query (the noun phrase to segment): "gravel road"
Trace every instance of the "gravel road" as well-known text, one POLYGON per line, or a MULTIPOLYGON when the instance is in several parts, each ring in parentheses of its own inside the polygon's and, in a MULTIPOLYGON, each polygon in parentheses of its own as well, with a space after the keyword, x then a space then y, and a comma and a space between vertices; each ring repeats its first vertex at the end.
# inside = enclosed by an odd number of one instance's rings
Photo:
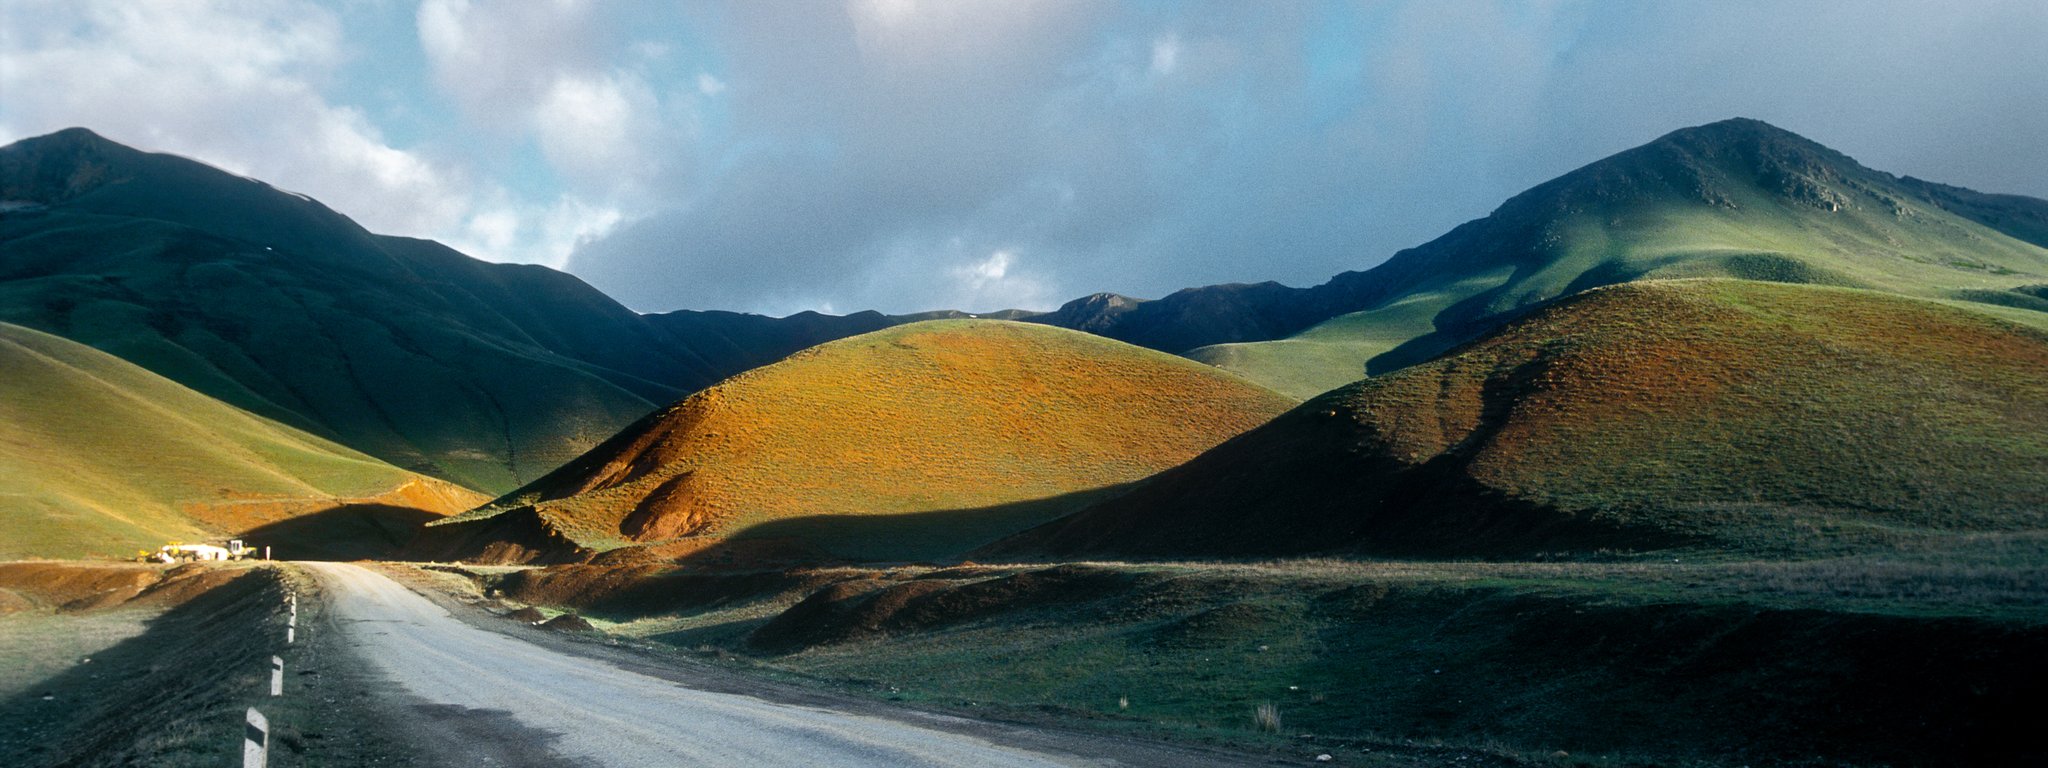
POLYGON ((466 624, 442 607, 373 570, 343 563, 302 563, 322 584, 328 604, 329 629, 409 698, 419 720, 445 721, 448 727, 416 727, 414 737, 438 741, 436 764, 639 766, 1090 766, 1212 763, 1173 748, 1132 748, 1128 742, 1093 750, 1088 737, 1078 737, 1075 751, 1045 750, 1046 734, 1035 734, 1024 746, 1000 744, 986 737, 1002 728, 947 727, 934 715, 906 712, 884 717, 868 707, 830 708, 772 701, 749 695, 696 689, 603 660, 567 653, 466 624))

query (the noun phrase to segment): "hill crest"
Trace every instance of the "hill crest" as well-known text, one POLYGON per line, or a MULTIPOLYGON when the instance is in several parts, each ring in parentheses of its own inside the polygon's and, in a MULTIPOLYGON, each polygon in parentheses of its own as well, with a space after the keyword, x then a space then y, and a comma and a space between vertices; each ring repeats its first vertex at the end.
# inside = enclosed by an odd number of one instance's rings
POLYGON ((798 518, 890 517, 956 514, 969 539, 1020 515, 1050 517, 1044 502, 1113 487, 1174 465, 1285 410, 1292 402, 1225 372, 1175 357, 1074 331, 1004 321, 942 320, 905 325, 812 347, 778 363, 743 373, 652 414, 587 454, 483 509, 435 524, 436 530, 534 509, 559 531, 589 549, 600 550, 710 534, 724 536, 798 518), (996 510, 977 520, 973 510, 996 510))

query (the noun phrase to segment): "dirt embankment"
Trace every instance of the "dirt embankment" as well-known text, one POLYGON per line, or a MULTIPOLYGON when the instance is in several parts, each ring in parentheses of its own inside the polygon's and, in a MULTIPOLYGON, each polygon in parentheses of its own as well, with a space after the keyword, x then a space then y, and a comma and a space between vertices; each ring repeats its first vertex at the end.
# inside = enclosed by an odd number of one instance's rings
POLYGON ((245 569, 194 564, 170 567, 161 565, 32 561, 0 564, 0 614, 46 607, 70 613, 134 605, 163 608, 179 605, 246 574, 245 569))
POLYGON ((202 767, 238 764, 246 708, 256 706, 272 720, 270 765, 276 768, 327 765, 407 765, 418 740, 397 726, 418 716, 411 708, 376 696, 389 683, 367 672, 334 632, 319 587, 294 566, 274 563, 206 563, 175 566, 40 561, 0 563, 0 613, 14 612, 0 616, 0 658, 30 665, 4 677, 17 685, 0 689, 0 765, 202 767), (273 654, 286 659, 285 696, 269 697, 268 674, 273 654), (285 644, 287 593, 299 596, 296 643, 285 644))
POLYGON ((966 582, 935 578, 896 582, 888 579, 860 578, 841 581, 817 591, 754 631, 747 640, 752 649, 770 652, 794 652, 810 647, 875 637, 922 632, 1010 612, 1089 603, 1126 592, 1138 580, 1134 574, 1110 569, 1069 565, 966 582))
POLYGON ((486 563, 491 564, 555 564, 581 562, 595 553, 576 543, 530 505, 485 518, 445 522, 422 526, 400 553, 406 559, 418 561, 486 563))
POLYGON ((243 708, 262 702, 269 656, 281 644, 284 622, 280 607, 284 576, 279 568, 197 564, 169 568, 143 565, 32 562, 0 564, 0 586, 34 604, 26 612, 0 620, 38 622, 49 632, 112 615, 141 616, 140 633, 81 658, 67 658, 35 687, 0 702, 0 726, 9 736, 0 747, 0 765, 225 765, 238 753, 243 708))
POLYGON ((607 567, 590 565, 560 565, 546 568, 517 571, 486 579, 487 587, 500 590, 506 597, 525 603, 578 609, 596 615, 621 616, 644 616, 700 611, 791 594, 802 595, 845 577, 845 569, 725 573, 678 569, 659 565, 607 567))

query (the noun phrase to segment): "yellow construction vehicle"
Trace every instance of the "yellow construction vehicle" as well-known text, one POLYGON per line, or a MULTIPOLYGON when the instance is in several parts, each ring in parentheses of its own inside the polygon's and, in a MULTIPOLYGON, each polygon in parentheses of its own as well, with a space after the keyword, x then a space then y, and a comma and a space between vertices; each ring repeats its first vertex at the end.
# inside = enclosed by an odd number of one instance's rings
POLYGON ((245 545, 242 539, 229 540, 225 546, 210 544, 191 544, 175 542, 168 543, 154 553, 142 552, 142 560, 162 563, 239 560, 255 556, 256 550, 245 545))

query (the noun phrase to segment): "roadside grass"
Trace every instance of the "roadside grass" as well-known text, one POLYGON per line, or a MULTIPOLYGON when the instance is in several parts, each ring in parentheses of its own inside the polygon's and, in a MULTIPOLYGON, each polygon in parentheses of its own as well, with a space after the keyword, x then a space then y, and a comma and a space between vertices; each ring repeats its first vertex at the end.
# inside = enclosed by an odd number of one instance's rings
MULTIPOLYGON (((734 590, 715 604, 664 610, 652 595, 629 604, 630 583, 592 589, 594 570, 532 569, 484 577, 512 599, 575 594, 572 606, 606 632, 776 677, 968 713, 1044 719, 1130 734, 1335 752, 1346 764, 1368 764, 1429 746, 1545 764, 1560 749, 1586 764, 1812 764, 1961 763, 2035 755, 2014 704, 2044 692, 2034 651, 2048 648, 2048 583, 2042 579, 2038 536, 1980 538, 1972 558, 1932 552, 1782 561, 1721 560, 1479 563, 1335 560, 864 568, 809 570, 783 581, 724 579, 734 590)), ((644 572, 682 593, 687 572, 644 572)))
POLYGON ((339 656, 346 651, 323 635, 324 610, 315 582, 288 566, 248 564, 193 565, 178 568, 41 561, 0 567, 0 585, 24 600, 0 619, 0 719, 0 764, 11 766, 92 766, 213 767, 240 764, 246 708, 256 707, 271 721, 271 766, 409 765, 404 746, 392 743, 368 706, 365 682, 339 656), (286 646, 284 596, 293 590, 301 596, 297 643, 286 646), (285 696, 273 699, 268 693, 271 655, 286 659, 285 696))
POLYGON ((183 571, 173 577, 197 582, 167 600, 152 599, 151 594, 174 587, 174 579, 151 584, 139 595, 103 608, 37 608, 0 618, 8 656, 29 662, 29 672, 0 693, 0 729, 9 734, 0 762, 10 765, 87 765, 218 766, 239 758, 244 707, 262 702, 271 648, 282 645, 283 619, 276 615, 280 592, 274 569, 223 566, 233 578, 217 579, 205 572, 183 571))
MULTIPOLYGON (((0 616, 0 652, 9 662, 0 668, 0 701, 40 700, 44 694, 54 695, 47 708, 68 710, 82 705, 85 700, 69 689, 60 695, 47 684, 61 673, 77 667, 107 649, 143 634, 156 611, 133 608, 67 615, 48 610, 32 609, 0 616)), ((25 727, 9 732, 8 741, 26 738, 33 733, 25 727)), ((102 673, 90 672, 88 678, 97 678, 102 673)))

